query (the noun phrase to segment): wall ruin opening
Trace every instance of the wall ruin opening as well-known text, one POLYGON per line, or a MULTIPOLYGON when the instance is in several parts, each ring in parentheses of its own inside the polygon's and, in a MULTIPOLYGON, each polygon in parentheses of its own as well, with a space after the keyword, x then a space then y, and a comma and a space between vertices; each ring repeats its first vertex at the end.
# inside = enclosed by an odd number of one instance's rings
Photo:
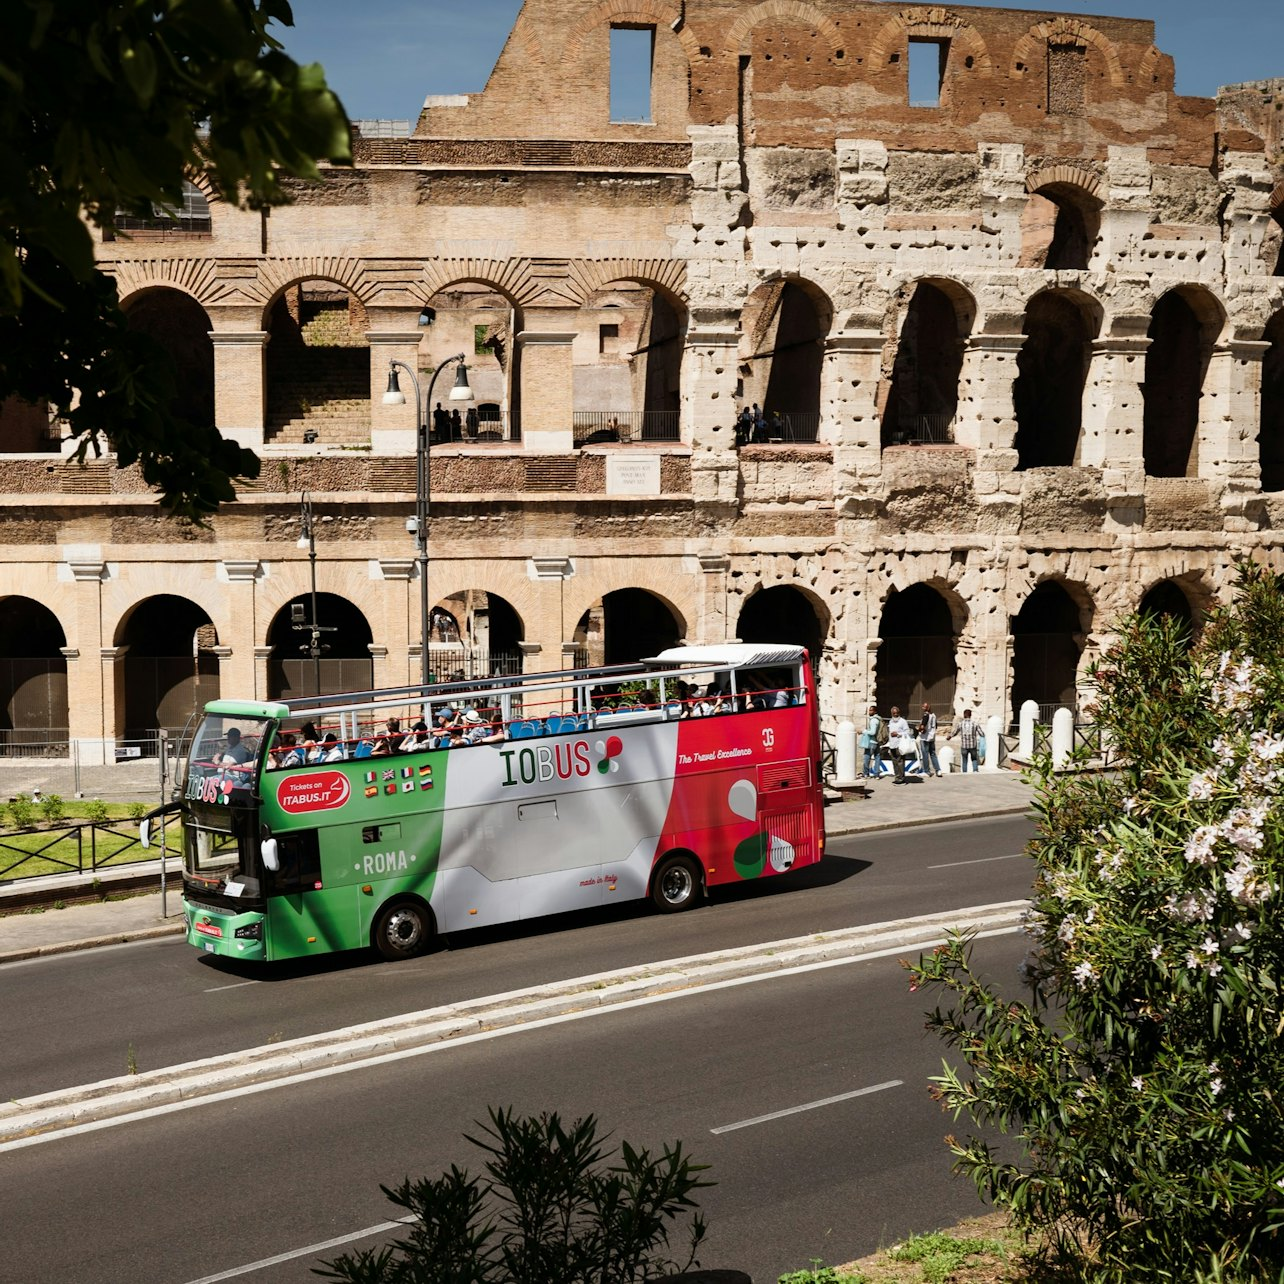
POLYGON ((1076 465, 1081 441, 1083 397, 1095 329, 1079 301, 1067 292, 1045 291, 1032 298, 1027 306, 1023 328, 1026 339, 1017 356, 1017 374, 1012 393, 1017 429, 1014 443, 1018 454, 1018 469, 1076 465))
POLYGON ((877 652, 875 666, 875 703, 885 716, 894 704, 912 721, 923 703, 930 703, 939 716, 953 709, 957 672, 954 619, 949 604, 941 594, 926 584, 917 584, 890 594, 883 610, 878 634, 882 640, 877 652))

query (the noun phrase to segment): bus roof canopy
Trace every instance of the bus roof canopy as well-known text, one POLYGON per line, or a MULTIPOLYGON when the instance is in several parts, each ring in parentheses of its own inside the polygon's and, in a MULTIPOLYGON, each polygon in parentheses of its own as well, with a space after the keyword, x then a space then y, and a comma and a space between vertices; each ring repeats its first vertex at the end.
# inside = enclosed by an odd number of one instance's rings
POLYGON ((276 719, 283 719, 289 716, 290 710, 287 704, 276 702, 263 702, 232 700, 216 700, 205 704, 205 712, 209 714, 276 719))
POLYGON ((756 667, 795 663, 807 657, 807 648, 794 645, 778 645, 751 643, 728 643, 720 645, 681 646, 664 650, 647 662, 657 662, 702 665, 726 665, 740 667, 756 667))

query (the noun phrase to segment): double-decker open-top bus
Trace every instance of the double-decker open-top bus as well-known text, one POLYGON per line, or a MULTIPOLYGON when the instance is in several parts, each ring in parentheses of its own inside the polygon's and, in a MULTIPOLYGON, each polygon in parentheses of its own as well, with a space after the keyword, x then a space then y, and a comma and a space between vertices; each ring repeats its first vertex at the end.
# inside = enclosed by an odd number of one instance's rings
POLYGON ((253 960, 279 960, 371 945, 388 958, 413 957, 438 934, 649 896, 662 912, 688 909, 708 887, 776 875, 817 861, 824 851, 817 697, 805 650, 792 646, 730 644, 676 648, 639 663, 272 702, 218 700, 207 705, 181 780, 184 833, 184 903, 189 943, 211 953, 253 960))

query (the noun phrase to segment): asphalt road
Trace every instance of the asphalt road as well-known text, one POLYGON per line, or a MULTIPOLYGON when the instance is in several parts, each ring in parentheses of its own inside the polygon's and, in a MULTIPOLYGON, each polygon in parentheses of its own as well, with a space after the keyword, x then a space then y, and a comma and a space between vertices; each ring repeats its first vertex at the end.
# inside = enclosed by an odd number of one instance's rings
POLYGON ((824 863, 783 878, 716 892, 710 904, 684 915, 658 917, 642 904, 454 935, 443 950, 410 963, 379 964, 363 951, 267 968, 214 959, 173 938, 0 966, 0 1028, 22 1034, 8 1041, 0 1069, 0 1097, 14 1098, 158 1068, 462 1000, 654 961, 968 906, 1017 899, 1029 894, 1032 865, 1021 853, 1033 827, 1025 817, 1011 816, 834 839, 824 863))
MULTIPOLYGON (((761 1284, 818 1256, 831 1264, 860 1255, 911 1231, 931 1229, 978 1209, 971 1185, 951 1177, 942 1137, 957 1126, 927 1097, 925 1079, 939 1067, 942 1048, 921 1031, 928 995, 911 995, 895 957, 674 997, 272 1089, 0 1153, 5 1192, 0 1280, 17 1284, 178 1284, 234 1278, 253 1284, 303 1284, 319 1260, 341 1251, 312 1249, 275 1265, 254 1265, 378 1225, 396 1213, 378 1188, 409 1175, 438 1175, 450 1162, 477 1163, 463 1136, 489 1104, 597 1115, 619 1138, 654 1147, 678 1138, 719 1184, 700 1199, 712 1227, 702 1263, 746 1270, 761 1284)), ((1013 933, 977 943, 977 956, 996 976, 1014 979, 1025 938, 1013 933)), ((376 1234, 353 1241, 356 1248, 379 1242, 376 1234)))

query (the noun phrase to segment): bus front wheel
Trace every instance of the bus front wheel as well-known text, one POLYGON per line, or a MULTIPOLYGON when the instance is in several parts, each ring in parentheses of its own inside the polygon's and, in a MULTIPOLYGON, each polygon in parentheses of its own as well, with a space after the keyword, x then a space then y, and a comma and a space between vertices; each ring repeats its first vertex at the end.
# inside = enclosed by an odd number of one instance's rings
POLYGON ((701 886, 700 869, 691 857, 684 855, 672 855, 663 859, 655 869, 651 886, 651 899, 656 908, 662 913, 675 913, 690 909, 697 903, 701 886))
POLYGON ((376 920, 372 934, 375 947, 384 960, 397 960, 413 958, 425 953, 432 936, 432 928, 428 911, 421 905, 412 901, 398 901, 383 907, 376 920))

